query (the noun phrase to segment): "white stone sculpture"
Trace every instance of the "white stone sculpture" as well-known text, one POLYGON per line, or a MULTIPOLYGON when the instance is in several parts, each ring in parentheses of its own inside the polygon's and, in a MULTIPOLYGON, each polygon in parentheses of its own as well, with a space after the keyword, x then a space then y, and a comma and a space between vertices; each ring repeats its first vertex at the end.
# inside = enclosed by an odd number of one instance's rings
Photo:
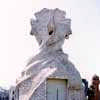
POLYGON ((35 36, 40 47, 40 53, 33 57, 28 61, 27 65, 23 71, 22 74, 21 78, 17 79, 16 91, 17 90, 18 90, 17 94, 18 96, 17 100, 50 100, 52 99, 47 99, 47 80, 50 79, 66 79, 67 81, 67 89, 66 87, 67 92, 66 96, 66 100, 84 100, 84 94, 83 90, 82 81, 79 73, 75 67, 68 59, 68 55, 63 52, 62 47, 63 44, 65 39, 68 39, 69 35, 72 33, 71 28, 71 20, 67 18, 65 18, 66 13, 64 11, 57 9, 47 9, 45 8, 39 12, 38 11, 35 15, 36 19, 31 19, 31 24, 32 28, 31 31, 31 35, 33 35, 35 36))

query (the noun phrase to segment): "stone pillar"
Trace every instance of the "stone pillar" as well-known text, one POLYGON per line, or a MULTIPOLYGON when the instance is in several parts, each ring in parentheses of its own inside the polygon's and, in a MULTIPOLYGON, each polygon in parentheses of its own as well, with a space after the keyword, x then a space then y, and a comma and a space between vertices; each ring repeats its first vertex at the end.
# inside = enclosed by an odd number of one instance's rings
POLYGON ((94 89, 95 94, 94 99, 95 100, 99 100, 99 86, 100 82, 99 77, 95 75, 92 80, 92 82, 94 89))
POLYGON ((88 90, 88 100, 100 100, 100 96, 99 85, 100 83, 99 76, 95 75, 92 79, 92 84, 88 90))

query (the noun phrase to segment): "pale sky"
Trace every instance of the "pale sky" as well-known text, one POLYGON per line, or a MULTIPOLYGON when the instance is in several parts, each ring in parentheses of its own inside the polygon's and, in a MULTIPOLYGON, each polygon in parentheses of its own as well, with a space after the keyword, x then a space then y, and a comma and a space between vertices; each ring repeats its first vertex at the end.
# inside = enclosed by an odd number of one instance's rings
POLYGON ((100 76, 100 0, 3 0, 1 1, 0 2, 0 50, 0 86, 7 88, 14 84, 16 79, 24 68, 28 58, 36 54, 39 50, 39 48, 35 38, 29 35, 31 27, 30 26, 30 18, 34 17, 34 13, 42 9, 43 8, 58 8, 66 11, 66 17, 68 17, 72 19, 72 30, 73 34, 69 37, 71 38, 65 42, 63 48, 65 53, 69 54, 69 58, 74 64, 79 71, 83 79, 84 78, 85 78, 90 81, 93 75, 96 74, 100 76))

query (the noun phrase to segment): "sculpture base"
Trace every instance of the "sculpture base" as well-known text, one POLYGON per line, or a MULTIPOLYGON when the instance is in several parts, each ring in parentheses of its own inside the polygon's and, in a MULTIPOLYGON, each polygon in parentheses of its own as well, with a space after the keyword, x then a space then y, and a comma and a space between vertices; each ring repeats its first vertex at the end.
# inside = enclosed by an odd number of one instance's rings
POLYGON ((19 91, 19 99, 17 100, 57 100, 57 97, 62 98, 58 100, 85 100, 84 89, 82 85, 82 81, 79 73, 76 69, 74 65, 68 60, 68 56, 61 51, 56 51, 58 52, 51 53, 51 55, 47 55, 43 54, 43 53, 36 56, 36 57, 31 59, 31 61, 23 72, 22 74, 21 81, 19 80, 18 84, 17 82, 17 87, 19 91), (56 96, 58 95, 58 97, 56 96), (32 60, 33 59, 33 62, 32 60), (53 81, 50 81, 51 80, 53 81))

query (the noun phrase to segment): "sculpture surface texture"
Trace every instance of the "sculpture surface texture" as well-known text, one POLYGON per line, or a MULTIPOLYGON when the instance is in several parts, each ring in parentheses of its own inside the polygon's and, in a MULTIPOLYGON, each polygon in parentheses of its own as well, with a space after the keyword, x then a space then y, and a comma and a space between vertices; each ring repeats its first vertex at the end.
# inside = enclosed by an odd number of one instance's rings
POLYGON ((34 57, 30 58, 25 68, 22 73, 21 77, 18 79, 17 80, 17 84, 16 88, 18 89, 19 93, 19 95, 18 100, 47 100, 46 97, 46 81, 48 78, 59 79, 67 79, 68 81, 67 87, 68 89, 68 95, 66 96, 66 100, 84 100, 84 96, 82 82, 81 78, 79 73, 75 67, 68 59, 68 55, 63 52, 62 47, 63 44, 65 39, 68 39, 70 34, 72 34, 71 27, 71 19, 65 17, 66 13, 64 11, 57 9, 47 9, 45 8, 39 12, 35 13, 35 15, 36 19, 31 18, 31 35, 34 35, 40 47, 40 52, 34 57))

